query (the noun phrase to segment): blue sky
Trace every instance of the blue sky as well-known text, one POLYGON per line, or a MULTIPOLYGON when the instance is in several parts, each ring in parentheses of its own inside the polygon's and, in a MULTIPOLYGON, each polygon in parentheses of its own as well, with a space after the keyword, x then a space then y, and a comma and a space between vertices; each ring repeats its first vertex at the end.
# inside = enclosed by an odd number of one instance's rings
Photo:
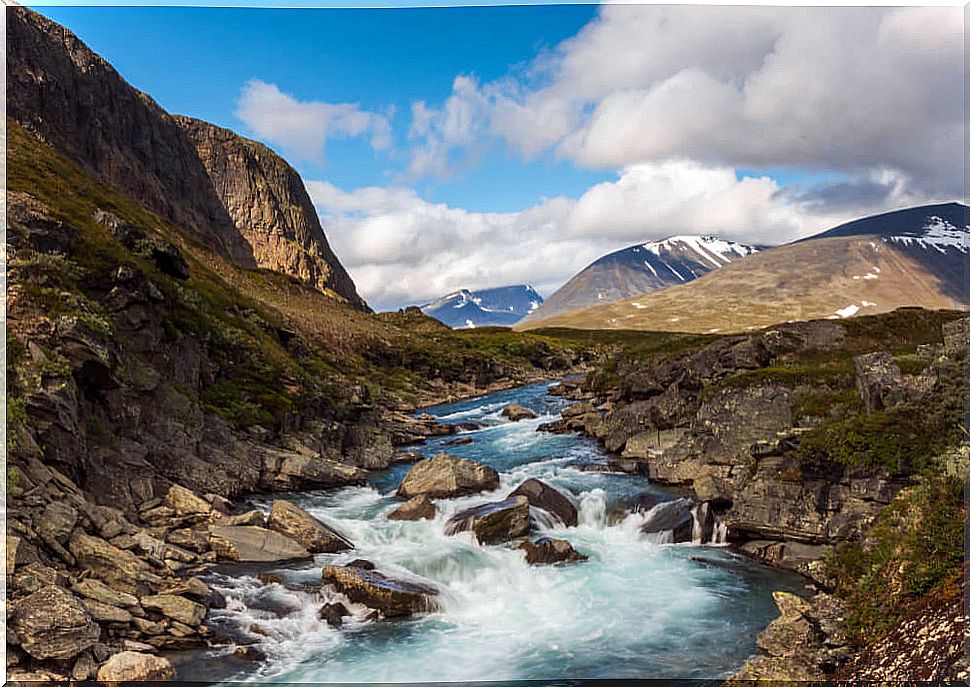
POLYGON ((293 9, 158 7, 40 7, 41 11, 72 30, 167 110, 212 121, 270 145, 301 171, 331 243, 368 302, 379 309, 426 301, 456 289, 531 282, 546 296, 594 259, 614 249, 675 234, 705 233, 749 243, 774 244, 809 235, 862 215, 919 203, 959 198, 963 190, 963 18, 959 7, 822 8, 605 5, 572 5, 398 9, 293 9))
MULTIPOLYGON (((40 11, 74 31, 136 87, 149 93, 168 111, 200 118, 244 133, 251 132, 234 112, 241 88, 249 79, 260 78, 303 100, 358 103, 362 109, 394 112, 391 118, 396 149, 406 144, 410 102, 421 99, 438 105, 449 96, 455 74, 473 74, 485 82, 497 79, 573 34, 594 17, 595 7, 578 5, 561 7, 477 7, 381 9, 294 9, 167 7, 46 7, 40 11)), ((526 165, 498 146, 471 168, 462 170, 452 178, 423 180, 418 186, 426 198, 478 211, 513 211, 532 204, 545 195, 578 194, 593 183, 612 177, 609 172, 585 170, 547 157, 526 165)), ((328 141, 325 164, 288 155, 306 178, 324 178, 341 187, 382 185, 408 165, 400 150, 375 151, 361 139, 328 141)))

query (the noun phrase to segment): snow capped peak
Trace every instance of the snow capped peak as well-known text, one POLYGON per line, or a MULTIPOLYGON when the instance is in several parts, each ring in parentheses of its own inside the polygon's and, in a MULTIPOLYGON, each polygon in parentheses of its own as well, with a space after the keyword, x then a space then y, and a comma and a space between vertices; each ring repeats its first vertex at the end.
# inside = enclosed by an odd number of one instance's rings
POLYGON ((518 284, 479 290, 460 289, 434 301, 421 306, 423 312, 455 328, 496 325, 507 326, 513 324, 530 312, 537 309, 544 299, 531 285, 518 284))
POLYGON ((958 228, 947 220, 938 216, 934 215, 928 218, 919 233, 914 235, 895 235, 884 237, 884 241, 903 245, 908 247, 912 246, 924 249, 934 249, 944 254, 951 247, 963 253, 968 253, 968 243, 969 237, 967 227, 958 228))
POLYGON ((711 264, 716 268, 732 262, 732 258, 744 257, 758 251, 757 247, 723 239, 710 235, 675 235, 662 240, 645 243, 641 246, 658 257, 663 253, 669 254, 686 251, 692 253, 703 262, 711 264))

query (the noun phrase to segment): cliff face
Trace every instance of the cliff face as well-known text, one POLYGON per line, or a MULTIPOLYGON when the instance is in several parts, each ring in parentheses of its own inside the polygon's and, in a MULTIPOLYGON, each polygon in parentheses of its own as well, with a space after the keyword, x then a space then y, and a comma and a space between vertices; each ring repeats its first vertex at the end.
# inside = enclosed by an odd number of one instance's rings
POLYGON ((304 186, 295 170, 265 147, 208 124, 168 114, 148 96, 133 88, 105 61, 68 30, 34 12, 23 8, 8 8, 7 13, 7 114, 40 138, 83 166, 88 172, 198 237, 205 244, 242 267, 263 267, 291 275, 364 311, 368 308, 329 247, 304 186))
POLYGON ((354 306, 366 310, 368 306, 357 293, 353 282, 331 249, 305 187, 297 172, 279 156, 262 144, 241 137, 229 130, 189 117, 175 117, 194 145, 216 192, 238 232, 248 243, 258 266, 292 275, 322 291, 336 293, 354 306))
POLYGON ((20 8, 7 8, 7 113, 32 132, 86 168, 100 180, 109 183, 152 210, 193 232, 206 244, 241 265, 256 266, 251 249, 235 229, 189 139, 175 121, 148 96, 131 87, 103 58, 93 52, 71 32, 35 12, 20 8))

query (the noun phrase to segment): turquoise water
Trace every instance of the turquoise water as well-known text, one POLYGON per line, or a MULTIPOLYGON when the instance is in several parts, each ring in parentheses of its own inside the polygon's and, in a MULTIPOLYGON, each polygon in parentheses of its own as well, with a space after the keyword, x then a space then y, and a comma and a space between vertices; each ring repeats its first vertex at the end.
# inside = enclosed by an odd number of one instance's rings
MULTIPOLYGON (((548 395, 543 383, 426 410, 446 423, 479 423, 471 444, 444 448, 449 437, 437 439, 419 448, 428 455, 444 450, 489 464, 501 473, 498 492, 436 502, 440 512, 435 521, 393 522, 385 516, 401 502, 392 495, 409 466, 399 466, 374 476, 367 486, 288 496, 353 541, 357 549, 343 554, 318 556, 312 565, 286 569, 287 585, 260 585, 253 576, 236 572, 210 579, 229 599, 228 609, 213 612, 211 623, 264 651, 267 661, 252 665, 231 657, 232 645, 186 659, 179 666, 179 679, 355 683, 542 680, 547 679, 712 678, 727 676, 755 651, 754 637, 777 614, 770 591, 800 589, 799 579, 739 558, 723 547, 654 544, 637 532, 644 515, 627 510, 637 495, 647 491, 671 498, 639 476, 581 471, 584 464, 605 462, 607 457, 590 439, 534 431, 539 424, 556 418, 564 402, 548 395), (558 527, 546 534, 568 540, 591 560, 564 566, 529 567, 515 548, 478 545, 469 534, 444 536, 444 521, 458 509, 501 498, 528 477, 536 477, 571 495, 581 514, 578 527, 558 527), (442 610, 425 616, 395 621, 367 621, 365 608, 350 606, 355 615, 338 631, 317 618, 317 609, 332 593, 299 587, 318 580, 322 564, 346 562, 357 557, 371 560, 386 574, 432 584, 441 590, 442 610), (511 424, 499 416, 502 406, 513 401, 536 410, 539 418, 511 424)), ((255 503, 267 509, 271 499, 255 503)))

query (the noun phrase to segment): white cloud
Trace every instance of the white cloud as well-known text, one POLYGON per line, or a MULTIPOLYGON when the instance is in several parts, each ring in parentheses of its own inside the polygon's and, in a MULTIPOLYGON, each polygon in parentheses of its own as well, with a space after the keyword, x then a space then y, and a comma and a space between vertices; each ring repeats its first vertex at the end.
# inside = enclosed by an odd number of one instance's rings
POLYGON ((824 8, 603 5, 598 17, 576 35, 535 60, 525 79, 509 77, 482 84, 460 76, 445 107, 433 114, 414 171, 447 169, 443 161, 461 145, 481 146, 486 135, 503 141, 527 158, 547 150, 587 167, 617 168, 648 161, 689 158, 709 164, 742 167, 784 166, 842 170, 852 175, 889 167, 909 177, 913 185, 929 191, 962 193, 963 140, 963 20, 960 7, 824 8), (463 135, 447 137, 443 132, 458 125, 463 135))
POLYGON ((291 95, 284 93, 274 84, 252 79, 242 87, 235 113, 257 137, 282 146, 287 154, 295 158, 323 162, 327 139, 336 138, 367 137, 375 150, 386 150, 391 144, 391 127, 386 115, 362 111, 356 104, 300 101, 291 95))
MULTIPOLYGON (((413 189, 372 187, 346 192, 326 182, 308 182, 308 189, 321 214, 331 243, 367 301, 379 309, 424 302, 461 287, 474 288, 529 282, 547 295, 597 257, 626 245, 681 233, 711 233, 745 242, 775 244, 816 233, 864 213, 869 207, 841 202, 836 212, 815 195, 782 189, 771 178, 738 178, 732 168, 707 166, 685 160, 635 164, 622 170, 616 180, 595 185, 577 199, 553 198, 520 212, 478 213, 423 200, 413 189)), ((863 180, 881 191, 872 203, 878 207, 910 201, 903 179, 887 175, 863 180)))

